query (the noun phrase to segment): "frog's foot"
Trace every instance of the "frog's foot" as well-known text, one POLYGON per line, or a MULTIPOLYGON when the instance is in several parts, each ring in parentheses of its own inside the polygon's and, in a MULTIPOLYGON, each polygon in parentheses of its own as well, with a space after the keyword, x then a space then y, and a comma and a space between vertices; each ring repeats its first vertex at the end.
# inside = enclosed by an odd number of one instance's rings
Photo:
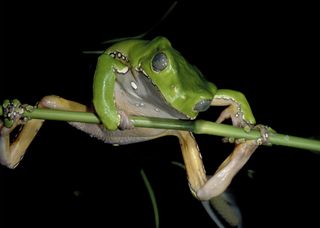
MULTIPOLYGON (((217 123, 221 123, 225 120, 227 119, 231 119, 232 121, 233 126, 239 127, 243 128, 246 132, 248 132, 253 129, 257 129, 260 131, 261 137, 257 139, 257 144, 260 145, 269 145, 269 138, 270 132, 274 132, 274 130, 267 126, 259 124, 257 125, 252 124, 255 122, 250 122, 243 119, 243 115, 240 108, 239 109, 238 104, 233 102, 229 102, 229 106, 222 112, 216 121, 217 123)), ((241 139, 229 138, 227 137, 222 139, 223 142, 228 143, 234 143, 238 144, 242 143, 246 141, 246 139, 241 139)))
POLYGON ((22 124, 27 121, 27 118, 23 117, 23 113, 26 111, 31 111, 33 108, 33 106, 27 105, 22 105, 19 100, 15 99, 13 100, 6 100, 3 102, 2 109, 4 119, 3 123, 5 128, 10 128, 16 125, 22 124))
POLYGON ((120 122, 119 129, 123 130, 127 130, 135 128, 134 127, 133 123, 131 122, 129 118, 125 113, 126 112, 120 111, 118 111, 118 113, 120 116, 120 122))
MULTIPOLYGON (((254 126, 249 130, 254 129, 256 129, 260 131, 261 138, 260 136, 256 141, 258 145, 271 145, 271 143, 269 143, 269 140, 270 132, 275 132, 274 130, 267 126, 265 125, 259 124, 254 126)), ((237 139, 229 137, 226 137, 221 140, 225 143, 233 143, 238 144, 243 143, 248 139, 243 138, 239 138, 237 139)))
MULTIPOLYGON (((248 122, 243 119, 243 116, 237 104, 233 102, 229 102, 228 104, 231 105, 224 109, 216 121, 216 123, 221 123, 226 120, 229 119, 231 119, 232 123, 233 126, 240 127, 244 129, 244 130, 248 132, 249 131, 254 127, 254 125, 248 122)), ((225 143, 234 143, 239 144, 246 140, 244 139, 238 139, 227 137, 225 137, 221 140, 225 143)))
MULTIPOLYGON (((7 124, 0 122, 0 163, 10 168, 14 168, 17 166, 24 155, 27 149, 43 124, 44 120, 39 119, 35 119, 27 120, 21 117, 24 111, 29 110, 33 107, 19 104, 21 103, 15 101, 12 105, 10 102, 6 102, 3 106, 3 113, 6 118, 4 122, 7 122, 7 124), (20 131, 16 139, 10 144, 10 134, 19 124, 21 127, 20 131)), ((39 102, 38 107, 45 108, 64 110, 75 111, 86 111, 89 109, 84 105, 55 96, 46 96, 39 102)))
POLYGON ((38 131, 42 124, 43 120, 28 120, 22 116, 25 111, 29 111, 34 107, 27 105, 23 105, 17 100, 10 101, 6 100, 3 105, 3 111, 4 121, 0 123, 0 163, 10 168, 14 168, 18 165, 22 158, 24 154, 26 149, 29 145, 38 131), (18 135, 10 145, 10 135, 18 126, 20 127, 18 135))
POLYGON ((253 127, 253 129, 258 129, 260 131, 261 137, 256 140, 257 144, 260 145, 271 145, 271 143, 269 143, 269 140, 270 132, 275 132, 274 130, 269 127, 264 125, 258 124, 253 127))
POLYGON ((251 128, 255 124, 255 120, 253 116, 249 105, 245 97, 242 93, 236 91, 221 89, 223 90, 218 90, 211 103, 212 106, 229 106, 225 108, 216 121, 217 123, 221 123, 227 119, 231 119, 234 126, 245 128, 251 128))

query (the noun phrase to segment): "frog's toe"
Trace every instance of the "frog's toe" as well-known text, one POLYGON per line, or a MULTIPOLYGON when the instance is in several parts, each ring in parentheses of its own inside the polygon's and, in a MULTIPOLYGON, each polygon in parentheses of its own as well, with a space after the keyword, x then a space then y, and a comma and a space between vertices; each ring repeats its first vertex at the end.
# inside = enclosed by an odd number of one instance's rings
POLYGON ((236 139, 232 137, 224 137, 223 139, 222 137, 222 142, 225 143, 235 143, 235 141, 236 139))
POLYGON ((22 120, 23 115, 24 111, 25 113, 26 105, 22 105, 19 100, 15 99, 13 100, 5 100, 2 105, 2 111, 1 111, 3 115, 3 125, 8 128, 12 127, 14 124, 21 120, 22 120))
POLYGON ((261 137, 259 137, 256 141, 257 144, 260 145, 270 145, 269 140, 270 132, 273 132, 273 130, 269 127, 265 125, 259 124, 255 126, 254 125, 253 129, 258 129, 260 132, 261 137))

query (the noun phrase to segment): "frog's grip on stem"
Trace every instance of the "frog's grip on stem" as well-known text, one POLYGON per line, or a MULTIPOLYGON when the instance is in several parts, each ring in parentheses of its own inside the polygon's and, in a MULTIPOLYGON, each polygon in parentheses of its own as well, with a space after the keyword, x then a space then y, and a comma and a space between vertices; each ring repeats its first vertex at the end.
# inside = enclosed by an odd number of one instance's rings
POLYGON ((253 126, 253 129, 258 129, 260 132, 261 137, 259 137, 256 141, 258 145, 271 145, 270 141, 269 143, 270 132, 273 133, 275 133, 275 131, 271 128, 265 125, 260 124, 253 126))
POLYGON ((3 125, 7 128, 8 128, 12 127, 15 121, 18 121, 22 119, 24 121, 26 121, 25 116, 24 118, 23 114, 25 111, 30 111, 35 107, 25 104, 22 105, 20 101, 16 99, 10 100, 6 99, 0 107, 0 115, 2 118, 1 122, 3 122, 3 125))

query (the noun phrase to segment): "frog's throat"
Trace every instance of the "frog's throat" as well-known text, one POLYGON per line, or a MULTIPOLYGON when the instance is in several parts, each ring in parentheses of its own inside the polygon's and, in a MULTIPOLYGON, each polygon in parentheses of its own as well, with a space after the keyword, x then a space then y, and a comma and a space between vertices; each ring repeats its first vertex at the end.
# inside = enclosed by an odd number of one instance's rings
POLYGON ((123 110, 130 115, 136 115, 154 117, 174 119, 188 119, 187 116, 180 112, 174 108, 165 100, 157 86, 153 84, 152 80, 142 71, 131 69, 123 73, 117 73, 115 88, 115 99, 117 107, 121 110, 123 110))

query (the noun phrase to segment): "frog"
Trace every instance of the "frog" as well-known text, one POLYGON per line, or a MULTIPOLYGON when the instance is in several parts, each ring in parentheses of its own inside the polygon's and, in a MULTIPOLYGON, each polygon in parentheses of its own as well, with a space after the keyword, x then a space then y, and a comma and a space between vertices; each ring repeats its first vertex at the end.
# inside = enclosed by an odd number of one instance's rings
MULTIPOLYGON (((113 44, 102 53, 98 59, 93 79, 93 90, 92 107, 54 95, 44 96, 36 107, 60 110, 84 112, 93 112, 100 118, 101 124, 94 124, 75 122, 68 122, 74 127, 106 143, 117 145, 121 145, 142 142, 166 136, 176 136, 179 141, 186 170, 187 179, 191 193, 199 200, 206 201, 223 193, 227 188, 235 176, 248 160, 260 144, 255 140, 241 140, 236 143, 232 152, 209 178, 206 173, 199 147, 192 132, 177 130, 134 127, 129 118, 133 116, 153 117, 184 120, 194 120, 201 112, 205 112, 212 106, 226 106, 215 122, 221 123, 230 118, 233 126, 245 129, 253 129, 256 123, 249 104, 244 94, 238 91, 227 89, 218 89, 215 84, 207 80, 197 67, 188 62, 179 51, 175 49, 167 38, 159 36, 151 40, 135 39, 129 39, 113 44)), ((19 164, 27 149, 45 121, 40 119, 23 120, 16 114, 12 126, 9 127, 0 122, 0 164, 13 169, 19 164), (10 133, 18 126, 23 127, 17 138, 10 144, 10 133)))

